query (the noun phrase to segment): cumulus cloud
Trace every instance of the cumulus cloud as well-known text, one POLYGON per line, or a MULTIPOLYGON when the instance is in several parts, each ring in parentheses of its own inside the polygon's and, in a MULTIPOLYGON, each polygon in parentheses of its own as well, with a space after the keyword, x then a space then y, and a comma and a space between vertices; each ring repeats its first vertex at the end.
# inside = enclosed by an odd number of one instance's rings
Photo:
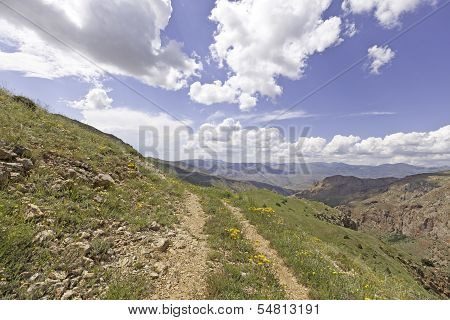
POLYGON ((416 165, 433 166, 450 165, 450 124, 435 131, 425 132, 396 133, 381 137, 369 137, 364 139, 358 136, 350 135, 337 135, 329 140, 321 137, 302 137, 295 141, 288 140, 281 130, 276 128, 245 128, 236 119, 228 118, 218 125, 210 123, 203 124, 197 133, 193 135, 185 145, 190 152, 190 158, 212 158, 237 162, 266 162, 283 163, 289 161, 307 161, 342 162, 354 164, 379 165, 385 163, 408 163, 416 165))
POLYGON ((387 46, 381 47, 374 45, 374 46, 368 49, 368 55, 370 62, 370 67, 369 65, 370 73, 375 74, 379 74, 380 72, 380 68, 385 65, 389 63, 395 56, 396 54, 392 49, 387 46))
POLYGON ((315 53, 319 53, 340 42, 341 24, 341 19, 337 17, 323 18, 323 13, 331 5, 331 0, 304 1, 288 0, 282 2, 276 6, 269 0, 244 0, 238 1, 218 0, 209 18, 217 24, 214 40, 210 47, 211 54, 220 67, 226 68, 229 75, 226 81, 202 84, 198 81, 191 85, 190 92, 191 99, 199 103, 208 104, 222 102, 235 103, 240 105, 241 110, 247 111, 253 108, 261 96, 274 98, 282 93, 282 88, 278 83, 278 78, 282 76, 295 80, 301 77, 306 67, 308 58, 315 53))
POLYGON ((380 24, 386 28, 392 28, 400 24, 400 17, 405 13, 412 12, 421 4, 430 3, 434 3, 434 0, 344 0, 341 7, 347 12, 359 14, 364 13, 373 13, 380 24))
POLYGON ((103 87, 99 86, 94 88, 90 90, 86 96, 80 100, 74 101, 68 101, 68 105, 76 109, 85 110, 95 110, 108 109, 112 107, 113 100, 108 94, 109 90, 103 88, 103 87))
POLYGON ((112 1, 90 0, 71 1, 41 0, 25 0, 21 1, 5 0, 4 2, 54 36, 50 36, 4 6, 0 12, 0 41, 8 46, 8 50, 0 50, 0 69, 23 72, 27 76, 39 77, 51 79, 68 76, 75 76, 89 81, 103 75, 103 71, 97 68, 66 46, 70 47, 111 74, 133 77, 149 85, 175 90, 187 85, 187 78, 197 74, 202 65, 183 53, 181 44, 173 40, 162 41, 160 34, 168 24, 172 9, 170 0, 116 0, 112 1))

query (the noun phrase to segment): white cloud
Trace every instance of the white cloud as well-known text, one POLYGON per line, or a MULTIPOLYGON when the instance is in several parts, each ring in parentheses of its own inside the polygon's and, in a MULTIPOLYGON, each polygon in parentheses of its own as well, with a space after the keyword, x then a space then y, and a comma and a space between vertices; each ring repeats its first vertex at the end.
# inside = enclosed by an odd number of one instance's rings
POLYGON ((113 1, 89 0, 72 1, 62 0, 25 0, 21 1, 5 0, 6 4, 21 13, 36 24, 49 31, 54 37, 35 27, 8 9, 3 7, 0 13, 0 41, 6 44, 13 49, 0 51, 0 69, 22 72, 29 76, 51 79, 68 76, 75 76, 91 81, 101 76, 103 72, 60 43, 66 44, 112 74, 133 77, 149 85, 170 89, 178 89, 187 85, 187 79, 196 74, 202 65, 182 52, 181 44, 174 41, 162 41, 160 35, 167 25, 172 11, 170 0, 117 0, 113 1))
POLYGON ((253 108, 261 96, 274 98, 282 93, 282 89, 278 83, 278 77, 282 76, 295 80, 301 77, 306 67, 308 57, 340 42, 341 22, 340 17, 332 17, 324 20, 322 16, 324 12, 331 4, 331 0, 302 1, 288 0, 281 2, 276 7, 271 0, 244 0, 238 1, 218 0, 209 18, 217 24, 217 29, 214 35, 214 41, 210 48, 213 57, 221 67, 226 68, 229 72, 229 78, 224 82, 215 82, 211 84, 201 84, 197 82, 192 85, 190 92, 191 99, 200 103, 209 104, 220 102, 238 103, 243 111, 247 111, 253 108), (214 89, 220 93, 213 95, 210 91, 214 89))
POLYGON ((347 19, 345 22, 345 29, 344 34, 349 38, 350 38, 356 35, 358 32, 356 25, 354 22, 349 22, 347 19))
POLYGON ((91 89, 85 97, 80 100, 76 101, 68 101, 68 105, 76 109, 87 110, 95 110, 108 109, 112 107, 113 99, 110 97, 108 95, 109 90, 103 88, 103 87, 99 86, 91 89))
MULTIPOLYGON (((82 110, 83 122, 100 130, 114 135, 128 143, 147 156, 151 156, 163 159, 176 159, 181 157, 180 152, 184 152, 182 147, 186 142, 190 133, 190 129, 186 126, 192 124, 189 120, 183 119, 183 122, 178 121, 163 113, 159 113, 153 114, 132 109, 125 107, 115 107, 107 109, 98 109, 82 110)), ((182 156, 186 156, 185 152, 182 156)))
POLYGON ((352 113, 347 116, 381 116, 390 115, 394 115, 398 114, 396 112, 384 111, 367 111, 369 112, 352 113))
POLYGON ((381 72, 379 71, 381 67, 387 64, 394 58, 396 54, 392 49, 387 46, 381 47, 374 45, 374 46, 368 49, 368 54, 370 61, 370 65, 369 69, 372 74, 378 74, 381 72))
POLYGON ((421 4, 429 3, 433 4, 435 0, 344 0, 341 7, 347 12, 358 14, 365 13, 374 13, 374 15, 380 24, 386 28, 392 28, 400 24, 399 18, 405 13, 412 12, 421 4))
POLYGON ((337 135, 328 141, 321 137, 303 137, 291 143, 278 128, 245 128, 237 120, 229 118, 218 124, 205 123, 200 129, 185 145, 190 152, 188 158, 212 158, 236 162, 270 162, 279 163, 304 160, 308 161, 341 162, 353 164, 378 165, 385 163, 408 163, 416 165, 433 166, 450 165, 450 124, 435 131, 425 132, 396 133, 381 137, 369 137, 365 139, 352 135, 347 136, 337 135))
POLYGON ((232 88, 228 86, 223 86, 221 80, 217 80, 213 82, 214 83, 201 85, 198 81, 191 84, 190 89, 189 96, 194 100, 201 103, 206 105, 210 105, 216 103, 220 103, 232 101, 235 102, 235 94, 232 88))

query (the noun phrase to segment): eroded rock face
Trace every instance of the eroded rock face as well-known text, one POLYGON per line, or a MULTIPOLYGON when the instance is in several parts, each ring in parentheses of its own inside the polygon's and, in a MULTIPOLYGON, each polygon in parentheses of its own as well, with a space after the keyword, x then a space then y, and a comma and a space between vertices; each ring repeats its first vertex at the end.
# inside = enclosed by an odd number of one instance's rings
POLYGON ((357 223, 358 229, 378 234, 388 238, 393 237, 392 244, 407 239, 414 240, 414 255, 419 255, 422 260, 430 263, 424 263, 402 260, 407 266, 415 271, 420 281, 430 289, 444 296, 448 296, 447 279, 448 258, 449 224, 448 215, 450 211, 450 172, 441 172, 443 173, 425 174, 406 177, 390 185, 386 191, 361 200, 353 201, 346 205, 337 207, 342 213, 348 216, 357 223))

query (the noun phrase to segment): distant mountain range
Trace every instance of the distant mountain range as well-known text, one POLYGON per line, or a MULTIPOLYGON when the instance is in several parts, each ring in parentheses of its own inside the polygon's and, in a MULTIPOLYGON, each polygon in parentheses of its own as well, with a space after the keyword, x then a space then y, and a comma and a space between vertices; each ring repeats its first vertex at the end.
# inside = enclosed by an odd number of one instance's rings
POLYGON ((353 176, 359 178, 370 178, 372 179, 390 177, 397 178, 402 178, 409 175, 438 172, 450 169, 450 167, 423 167, 400 163, 398 164, 385 164, 376 166, 362 165, 351 165, 343 163, 332 163, 316 162, 304 164, 272 164, 250 163, 230 163, 218 160, 183 160, 185 161, 171 162, 171 165, 189 171, 193 171, 234 180, 259 182, 268 184, 286 189, 297 190, 302 190, 308 188, 313 184, 327 177, 339 175, 344 176, 353 176))

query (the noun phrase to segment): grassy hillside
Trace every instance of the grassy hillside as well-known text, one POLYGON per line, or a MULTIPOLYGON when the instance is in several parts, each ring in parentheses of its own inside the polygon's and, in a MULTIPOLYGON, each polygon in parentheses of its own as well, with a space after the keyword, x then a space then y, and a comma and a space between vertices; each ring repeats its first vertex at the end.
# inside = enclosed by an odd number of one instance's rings
POLYGON ((9 150, 23 151, 23 155, 4 163, 9 167, 18 166, 17 172, 10 172, 10 178, 0 188, 0 280, 0 298, 60 298, 64 295, 82 298, 111 297, 143 297, 135 287, 151 272, 151 268, 139 269, 146 254, 138 251, 138 246, 158 236, 149 229, 154 222, 164 228, 169 227, 177 221, 182 192, 179 184, 160 175, 133 149, 117 139, 63 117, 52 115, 27 100, 1 91, 0 96, 0 147, 9 150), (96 180, 99 174, 108 174, 115 182, 104 186, 96 180), (17 164, 23 158, 31 160, 31 168, 25 170, 17 164))
POLYGON ((319 220, 315 216, 318 210, 333 210, 320 203, 308 202, 293 198, 287 198, 262 190, 243 193, 235 196, 231 196, 229 200, 245 210, 247 218, 256 225, 263 236, 270 240, 274 248, 280 253, 287 263, 295 272, 300 281, 310 287, 314 298, 327 299, 417 299, 430 298, 434 296, 428 292, 417 282, 406 268, 396 258, 407 254, 393 249, 388 245, 369 235, 341 227, 319 220), (260 214, 251 208, 269 207, 274 210, 274 214, 260 214))

